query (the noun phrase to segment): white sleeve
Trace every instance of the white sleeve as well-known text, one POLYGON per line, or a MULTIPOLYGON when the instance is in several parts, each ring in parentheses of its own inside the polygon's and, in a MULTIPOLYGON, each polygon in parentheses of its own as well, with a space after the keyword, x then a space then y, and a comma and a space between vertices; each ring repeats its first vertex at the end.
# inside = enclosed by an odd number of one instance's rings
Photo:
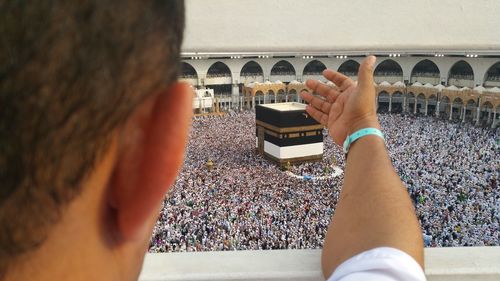
POLYGON ((425 281, 426 277, 421 267, 412 257, 400 250, 394 248, 384 247, 380 247, 363 252, 343 262, 334 272, 328 281, 353 281, 362 280, 385 281, 425 281))

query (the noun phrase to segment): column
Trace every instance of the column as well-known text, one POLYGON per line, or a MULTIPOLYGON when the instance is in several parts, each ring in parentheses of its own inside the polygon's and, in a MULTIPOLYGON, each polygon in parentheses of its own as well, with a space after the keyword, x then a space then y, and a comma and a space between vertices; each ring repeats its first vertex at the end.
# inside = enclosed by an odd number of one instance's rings
POLYGON ((237 84, 233 84, 232 87, 232 95, 235 96, 239 95, 240 94, 239 91, 239 85, 237 84))
POLYGON ((425 116, 429 115, 428 114, 428 99, 426 99, 425 102, 425 116))
POLYGON ((206 76, 206 73, 199 73, 198 77, 197 78, 197 85, 201 87, 202 87, 206 86, 204 85, 204 81, 206 76))
POLYGON ((449 116, 449 120, 452 120, 453 108, 453 102, 450 101, 450 109, 449 116))
POLYGON ((464 104, 462 107, 462 123, 466 122, 465 121, 466 113, 466 107, 464 104))
POLYGON ((391 113, 392 109, 392 95, 389 95, 389 111, 388 109, 389 113, 391 113))
POLYGON ((440 109, 440 101, 438 100, 436 105, 436 109, 435 116, 438 117, 439 117, 440 109))
POLYGON ((475 124, 476 126, 479 125, 480 113, 480 105, 477 106, 476 117, 475 124))
POLYGON ((407 104, 407 98, 405 94, 403 97, 403 103, 402 108, 403 112, 406 112, 407 110, 407 106, 406 102, 407 104))
POLYGON ((496 107, 493 115, 493 119, 492 122, 491 127, 493 130, 496 126, 497 120, 495 119, 497 119, 496 115, 497 111, 496 113, 496 107))
POLYGON ((252 95, 252 109, 255 110, 255 95, 252 95))
POLYGON ((489 109, 488 114, 487 124, 488 123, 489 123, 491 119, 491 110, 493 109, 489 109))
POLYGON ((286 93, 285 98, 285 102, 288 102, 288 93, 286 93))
POLYGON ((275 94, 274 96, 275 100, 274 98, 274 103, 277 103, 277 94, 275 94))
POLYGON ((417 112, 417 102, 418 100, 415 96, 414 101, 414 114, 418 113, 417 112))
POLYGON ((230 101, 229 104, 229 108, 234 109, 236 109, 232 107, 236 104, 236 103, 238 96, 239 98, 240 92, 239 85, 235 83, 236 84, 233 84, 232 92, 232 96, 230 101))

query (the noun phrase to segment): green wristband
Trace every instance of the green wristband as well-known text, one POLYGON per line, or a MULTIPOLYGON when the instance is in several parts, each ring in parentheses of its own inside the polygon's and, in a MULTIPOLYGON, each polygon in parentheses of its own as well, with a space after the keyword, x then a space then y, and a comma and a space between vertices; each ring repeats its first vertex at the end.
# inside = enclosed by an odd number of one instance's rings
POLYGON ((381 137, 384 141, 385 143, 385 139, 383 133, 379 130, 375 128, 365 128, 357 131, 346 138, 343 145, 343 150, 347 155, 350 145, 353 143, 358 139, 364 136, 369 135, 375 135, 381 137))

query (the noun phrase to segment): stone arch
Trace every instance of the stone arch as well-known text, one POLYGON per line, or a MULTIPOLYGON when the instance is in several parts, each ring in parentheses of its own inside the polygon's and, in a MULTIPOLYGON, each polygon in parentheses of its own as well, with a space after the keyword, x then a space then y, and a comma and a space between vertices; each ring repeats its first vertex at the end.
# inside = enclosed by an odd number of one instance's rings
POLYGON ((386 81, 392 83, 394 83, 398 81, 403 81, 403 70, 400 64, 397 62, 391 59, 387 59, 382 61, 376 66, 374 73, 376 83, 381 83, 379 82, 386 81))
POLYGON ((309 75, 310 76, 317 75, 321 75, 323 71, 327 68, 325 64, 318 60, 313 60, 308 63, 305 66, 303 70, 303 76, 309 75))
POLYGON ((494 106, 493 105, 490 101, 486 101, 481 104, 480 111, 479 122, 483 125, 488 125, 492 118, 492 114, 494 106))
POLYGON ((391 99, 391 112, 398 113, 404 112, 403 111, 404 96, 403 93, 400 91, 396 91, 392 94, 391 99))
POLYGON ((266 95, 263 91, 259 90, 255 92, 255 102, 256 106, 258 104, 262 104, 266 102, 266 98, 267 94, 266 95))
POLYGON ((477 102, 472 98, 470 98, 465 101, 465 115, 464 120, 473 121, 475 117, 476 119, 477 109, 477 102))
POLYGON ((274 90, 270 89, 269 88, 266 94, 265 92, 265 103, 275 103, 276 101, 276 92, 274 90))
POLYGON ((389 93, 385 91, 382 91, 378 93, 377 98, 377 112, 382 113, 390 112, 389 111, 390 96, 389 93))
POLYGON ((251 60, 244 64, 240 72, 240 77, 241 83, 246 84, 253 82, 260 82, 260 83, 264 82, 264 74, 262 66, 260 64, 253 60, 251 60))
POLYGON ((428 59, 424 59, 417 63, 412 69, 411 74, 410 83, 419 82, 423 84, 430 83, 434 85, 439 84, 440 80, 440 71, 438 66, 432 61, 428 59))
POLYGON ((425 113, 426 102, 426 98, 425 94, 421 93, 420 93, 416 96, 417 108, 417 113, 425 113))
POLYGON ((181 69, 180 77, 183 78, 192 78, 192 77, 196 79, 198 78, 198 75, 196 69, 190 64, 186 62, 182 62, 181 69))
POLYGON ((445 117, 449 116, 450 107, 451 101, 449 97, 447 96, 441 96, 441 97, 439 101, 439 112, 443 112, 444 113, 443 117, 445 117))
POLYGON ((436 94, 432 94, 430 95, 426 98, 430 101, 431 101, 437 102, 438 96, 436 94))
POLYGON ((460 120, 459 119, 461 118, 462 111, 464 104, 463 100, 459 97, 455 97, 452 101, 452 107, 451 105, 452 113, 452 119, 460 120))
POLYGON ((414 111, 415 106, 416 102, 416 94, 410 91, 410 92, 407 93, 407 108, 408 112, 409 112, 413 113, 414 111))
POLYGON ((482 110, 493 109, 493 104, 489 101, 485 101, 487 102, 483 102, 481 106, 481 108, 482 110))
POLYGON ((459 104, 463 105, 464 103, 462 98, 460 97, 456 97, 453 99, 453 103, 458 105, 459 104))
POLYGON ((442 96, 440 100, 440 103, 444 105, 449 105, 451 101, 451 99, 447 96, 442 96))
POLYGON ((193 86, 197 86, 198 84, 198 74, 195 68, 190 64, 186 62, 182 62, 181 67, 181 69, 179 77, 180 80, 187 82, 193 86))
POLYGON ((276 102, 287 102, 288 100, 288 98, 287 97, 284 89, 278 89, 276 93, 276 102))
POLYGON ((277 81, 277 80, 281 81, 285 83, 288 83, 294 80, 297 80, 297 76, 295 68, 292 64, 292 63, 286 60, 280 60, 273 65, 270 72, 269 80, 273 81, 277 81))
POLYGON ((496 62, 490 67, 488 69, 485 75, 484 80, 484 86, 487 87, 500 87, 500 62, 496 62))
POLYGON ((296 72, 294 66, 289 62, 285 60, 281 60, 274 64, 271 70, 271 75, 296 75, 296 72))
POLYGON ((453 85, 461 87, 465 87, 474 88, 474 72, 472 67, 467 61, 461 60, 452 65, 448 73, 448 85, 453 85))
POLYGON ((297 91, 294 89, 290 89, 287 93, 287 101, 292 102, 297 102, 299 97, 297 91))
POLYGON ((232 77, 231 71, 229 67, 224 63, 220 61, 218 61, 214 63, 208 68, 207 75, 206 77, 209 78, 214 77, 218 77, 219 75, 232 77))
POLYGON ((226 96, 230 96, 232 93, 232 82, 233 80, 232 73, 228 65, 221 61, 217 61, 210 66, 207 71, 206 77, 204 83, 207 88, 213 89, 216 97, 226 96))
POLYGON ((427 109, 428 115, 434 115, 437 109, 437 104, 438 98, 437 94, 429 94, 431 95, 427 96, 427 109))
POLYGON ((355 77, 357 78, 358 73, 360 65, 360 63, 354 60, 350 59, 342 63, 339 67, 337 71, 347 76, 352 78, 355 77))

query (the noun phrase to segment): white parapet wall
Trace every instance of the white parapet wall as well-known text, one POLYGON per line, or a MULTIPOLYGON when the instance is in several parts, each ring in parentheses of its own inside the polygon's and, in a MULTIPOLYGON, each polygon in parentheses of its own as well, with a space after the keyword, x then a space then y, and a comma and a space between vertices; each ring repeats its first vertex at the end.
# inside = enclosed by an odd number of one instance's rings
MULTIPOLYGON (((318 281, 323 280, 320 267, 320 250, 275 250, 271 251, 243 251, 221 252, 176 253, 160 254, 147 254, 142 273, 139 280, 144 281, 199 281, 203 280, 246 281, 254 280, 267 281, 318 281)), ((425 258, 426 274, 429 281, 500 281, 500 247, 458 247, 456 248, 431 248, 425 249, 425 258)))

